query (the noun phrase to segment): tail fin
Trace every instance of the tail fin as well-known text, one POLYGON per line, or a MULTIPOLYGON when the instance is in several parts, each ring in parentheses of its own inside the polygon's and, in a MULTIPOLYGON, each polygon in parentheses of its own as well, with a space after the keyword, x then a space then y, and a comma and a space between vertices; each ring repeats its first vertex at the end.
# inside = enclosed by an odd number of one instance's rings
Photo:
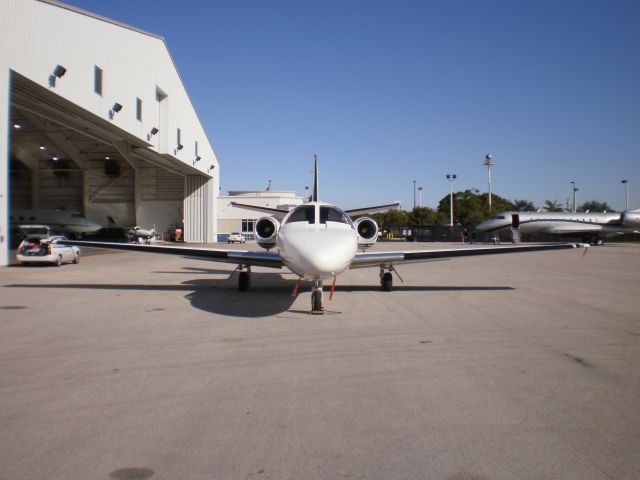
POLYGON ((317 202, 318 200, 318 177, 317 160, 317 156, 318 155, 314 154, 314 181, 313 186, 312 201, 317 202))

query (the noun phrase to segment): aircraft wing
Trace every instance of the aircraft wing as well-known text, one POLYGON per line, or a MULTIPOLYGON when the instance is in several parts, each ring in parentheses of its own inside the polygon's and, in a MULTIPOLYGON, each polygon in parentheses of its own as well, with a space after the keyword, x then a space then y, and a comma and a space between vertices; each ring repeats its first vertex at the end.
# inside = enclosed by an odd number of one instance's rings
POLYGON ((185 257, 196 258, 219 262, 245 265, 252 266, 258 266, 274 268, 282 268, 283 264, 279 253, 249 251, 243 250, 233 250, 205 248, 199 247, 185 247, 158 245, 147 245, 123 243, 99 242, 68 240, 56 242, 67 245, 72 245, 107 249, 124 250, 163 254, 177 255, 185 257))
POLYGON ((384 212, 394 209, 400 209, 400 203, 401 202, 397 201, 390 204, 374 206, 362 208, 353 209, 349 210, 345 210, 345 213, 351 217, 356 216, 384 212))
POLYGON ((459 257, 513 253, 520 253, 536 251, 553 250, 576 248, 588 248, 588 244, 576 243, 553 243, 549 244, 542 244, 507 246, 474 247, 449 249, 427 250, 417 250, 386 252, 368 252, 356 254, 349 268, 361 268, 377 266, 386 266, 401 263, 412 263, 434 261, 459 257))
POLYGON ((239 208, 256 211, 278 216, 283 216, 290 212, 288 209, 280 209, 260 206, 240 203, 231 201, 230 205, 234 207, 239 208))

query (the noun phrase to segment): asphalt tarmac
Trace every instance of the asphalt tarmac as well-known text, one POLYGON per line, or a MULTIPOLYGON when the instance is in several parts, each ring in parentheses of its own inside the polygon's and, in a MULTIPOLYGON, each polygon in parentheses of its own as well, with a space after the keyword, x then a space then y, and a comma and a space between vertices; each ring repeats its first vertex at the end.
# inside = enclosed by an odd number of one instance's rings
MULTIPOLYGON (((311 316, 308 287, 292 300, 295 276, 280 271, 255 268, 250 292, 237 292, 236 278, 227 279, 234 266, 172 256, 125 252, 85 255, 79 264, 59 267, 24 266, 0 268, 0 479, 419 479, 472 480, 517 479, 636 480, 640 470, 640 245, 614 244, 590 248, 584 259, 578 250, 477 257, 397 267, 406 284, 395 278, 394 292, 380 292, 377 268, 349 271, 338 277, 338 286, 324 316, 311 316)), ((442 244, 380 243, 375 249, 443 248, 442 244)))

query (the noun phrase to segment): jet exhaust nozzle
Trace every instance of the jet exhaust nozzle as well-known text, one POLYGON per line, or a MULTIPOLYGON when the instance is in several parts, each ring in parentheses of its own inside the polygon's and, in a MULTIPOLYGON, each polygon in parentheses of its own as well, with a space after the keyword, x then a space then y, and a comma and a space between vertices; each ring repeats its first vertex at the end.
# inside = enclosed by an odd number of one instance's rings
POLYGON ((254 233, 258 245, 268 250, 276 245, 276 238, 281 224, 274 217, 262 217, 255 222, 254 233))
POLYGON ((362 217, 353 222, 358 235, 358 248, 369 248, 377 241, 379 229, 377 224, 371 217, 362 217))
POLYGON ((629 227, 640 227, 640 212, 632 212, 626 211, 621 214, 620 218, 620 222, 622 226, 629 227))

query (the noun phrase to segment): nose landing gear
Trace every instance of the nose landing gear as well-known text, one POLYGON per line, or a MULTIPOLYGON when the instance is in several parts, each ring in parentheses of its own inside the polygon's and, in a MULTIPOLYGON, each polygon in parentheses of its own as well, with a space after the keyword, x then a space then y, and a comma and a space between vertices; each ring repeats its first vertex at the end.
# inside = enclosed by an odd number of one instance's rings
POLYGON ((312 285, 311 302, 311 314, 324 314, 324 307, 322 306, 323 294, 323 288, 322 281, 318 280, 314 280, 312 285))

